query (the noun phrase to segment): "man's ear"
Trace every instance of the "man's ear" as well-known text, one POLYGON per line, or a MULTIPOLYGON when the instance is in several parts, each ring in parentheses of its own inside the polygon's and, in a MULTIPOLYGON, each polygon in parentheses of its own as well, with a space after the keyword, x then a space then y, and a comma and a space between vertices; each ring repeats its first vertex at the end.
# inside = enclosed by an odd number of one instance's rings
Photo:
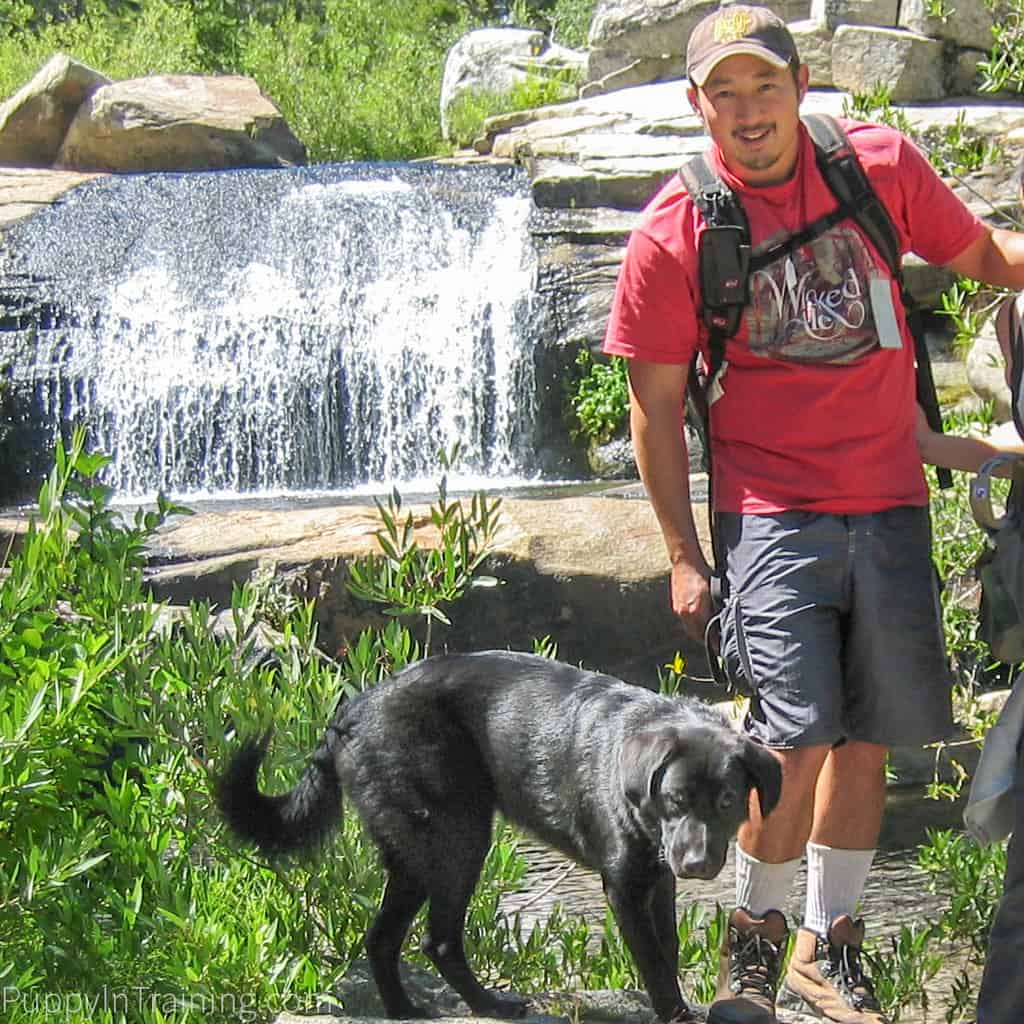
POLYGON ((699 102, 697 91, 693 86, 688 87, 686 92, 687 98, 693 111, 698 117, 702 119, 702 115, 699 102))

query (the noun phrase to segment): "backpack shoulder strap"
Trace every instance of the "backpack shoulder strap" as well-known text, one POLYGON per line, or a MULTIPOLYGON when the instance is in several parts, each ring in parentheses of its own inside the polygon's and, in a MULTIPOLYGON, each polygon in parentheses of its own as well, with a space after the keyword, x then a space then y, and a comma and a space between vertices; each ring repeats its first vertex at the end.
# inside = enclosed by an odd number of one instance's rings
POLYGON ((705 154, 697 154, 679 168, 679 176, 700 212, 705 223, 698 250, 702 318, 709 329, 709 380, 716 374, 724 358, 725 341, 737 332, 743 311, 749 303, 750 231, 745 211, 736 196, 714 170, 705 154))
MULTIPOLYGON (((847 135, 833 117, 823 114, 806 114, 802 119, 814 142, 817 164, 830 189, 839 201, 840 209, 853 219, 877 249, 899 287, 906 312, 908 326, 914 339, 916 364, 916 397, 932 430, 942 434, 943 424, 920 312, 904 287, 899 239, 891 218, 872 186, 847 135)), ((940 466, 937 470, 938 483, 945 489, 953 484, 949 469, 940 466)))
POLYGON ((834 118, 825 114, 807 114, 802 117, 814 144, 818 167, 835 197, 864 232, 881 255, 893 277, 902 285, 901 260, 898 235, 887 211, 875 192, 845 132, 834 118))

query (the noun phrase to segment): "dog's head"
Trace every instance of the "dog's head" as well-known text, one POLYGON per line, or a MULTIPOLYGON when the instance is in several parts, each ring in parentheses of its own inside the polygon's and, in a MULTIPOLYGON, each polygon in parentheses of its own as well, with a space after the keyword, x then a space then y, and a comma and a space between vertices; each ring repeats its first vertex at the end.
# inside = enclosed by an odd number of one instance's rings
POLYGON ((714 878, 723 867, 729 842, 748 815, 750 792, 756 791, 762 816, 768 815, 777 804, 781 790, 780 762, 764 747, 724 726, 703 723, 691 727, 665 726, 636 733, 624 740, 620 753, 619 770, 625 797, 637 810, 640 822, 660 847, 660 855, 677 877, 714 878))

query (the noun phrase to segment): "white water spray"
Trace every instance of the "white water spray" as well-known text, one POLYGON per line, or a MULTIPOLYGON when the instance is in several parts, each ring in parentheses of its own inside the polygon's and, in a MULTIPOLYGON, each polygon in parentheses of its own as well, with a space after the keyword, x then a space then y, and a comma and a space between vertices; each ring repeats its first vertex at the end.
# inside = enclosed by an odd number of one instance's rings
POLYGON ((465 179, 407 168, 382 178, 348 177, 342 167, 283 177, 288 171, 243 175, 232 205, 226 176, 210 176, 209 194, 167 203, 132 223, 124 258, 102 281, 75 294, 61 325, 37 332, 34 364, 17 372, 31 374, 44 417, 55 426, 86 422, 92 446, 111 455, 110 481, 122 496, 151 494, 158 489, 176 495, 323 491, 428 478, 439 471, 438 453, 460 444, 464 471, 494 480, 530 474, 536 393, 531 329, 534 256, 528 230, 530 199, 520 188, 493 189, 464 200, 465 179), (153 223, 160 216, 181 218, 180 223, 153 223))

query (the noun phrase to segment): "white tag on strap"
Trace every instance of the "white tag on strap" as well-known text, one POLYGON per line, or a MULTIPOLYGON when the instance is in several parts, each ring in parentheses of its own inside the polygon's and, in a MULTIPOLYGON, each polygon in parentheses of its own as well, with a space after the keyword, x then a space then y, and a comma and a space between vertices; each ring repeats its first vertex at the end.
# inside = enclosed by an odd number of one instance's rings
POLYGON ((896 318, 892 297, 892 285, 888 278, 871 275, 869 282, 869 295, 880 347, 890 349, 902 349, 902 338, 896 318))

